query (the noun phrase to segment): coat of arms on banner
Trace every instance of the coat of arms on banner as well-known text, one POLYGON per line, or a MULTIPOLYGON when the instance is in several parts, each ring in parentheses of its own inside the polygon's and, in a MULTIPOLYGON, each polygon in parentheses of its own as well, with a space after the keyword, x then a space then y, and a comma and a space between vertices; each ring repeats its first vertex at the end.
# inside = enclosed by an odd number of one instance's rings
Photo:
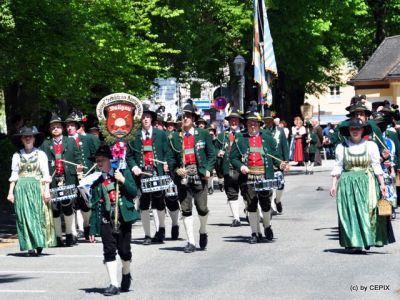
POLYGON ((113 144, 122 140, 125 141, 129 141, 133 138, 136 131, 140 125, 140 121, 143 111, 142 103, 139 99, 132 95, 125 93, 114 93, 102 98, 97 105, 96 110, 97 116, 99 120, 100 129, 105 139, 108 144, 113 144))

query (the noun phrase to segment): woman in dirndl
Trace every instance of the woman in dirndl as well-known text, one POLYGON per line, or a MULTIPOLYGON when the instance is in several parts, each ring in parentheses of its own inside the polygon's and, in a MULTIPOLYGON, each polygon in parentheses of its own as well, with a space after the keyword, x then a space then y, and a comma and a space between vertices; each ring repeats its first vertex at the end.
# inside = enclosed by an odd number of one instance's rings
POLYGON ((348 125, 340 129, 341 134, 349 139, 336 147, 336 159, 332 173, 332 186, 330 192, 332 198, 336 196, 338 217, 339 221, 339 233, 340 245, 348 250, 352 253, 364 253, 362 248, 368 250, 372 246, 383 246, 395 241, 389 218, 378 216, 378 210, 377 203, 381 196, 387 194, 387 189, 384 182, 383 171, 381 167, 379 150, 376 143, 363 139, 363 136, 370 134, 372 131, 370 125, 356 118, 349 121, 348 125))
POLYGON ((293 161, 298 162, 298 165, 303 165, 304 160, 303 145, 303 138, 306 134, 306 130, 304 126, 303 125, 303 120, 299 117, 295 117, 294 120, 294 125, 296 125, 292 127, 292 133, 291 131, 292 136, 291 145, 290 150, 291 148, 291 157, 293 161))
POLYGON ((41 255, 43 248, 56 246, 56 237, 54 227, 51 207, 49 202, 50 198, 49 185, 51 178, 49 174, 47 155, 44 152, 36 148, 43 142, 44 135, 38 131, 36 127, 23 127, 18 134, 12 135, 12 140, 19 150, 12 156, 12 162, 9 193, 7 198, 14 206, 16 217, 16 225, 21 252, 28 250, 28 256, 36 256, 41 255))

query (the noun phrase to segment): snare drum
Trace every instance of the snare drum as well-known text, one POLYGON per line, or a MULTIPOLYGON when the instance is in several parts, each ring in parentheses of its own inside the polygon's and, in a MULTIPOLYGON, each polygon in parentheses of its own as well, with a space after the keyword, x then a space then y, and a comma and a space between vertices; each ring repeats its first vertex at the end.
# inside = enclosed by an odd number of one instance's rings
POLYGON ((162 176, 156 176, 152 177, 144 178, 141 179, 141 187, 142 193, 149 193, 159 191, 168 190, 171 180, 170 176, 166 175, 162 176))
POLYGON ((262 191, 266 191, 270 190, 277 189, 279 185, 279 181, 276 179, 265 179, 267 180, 262 180, 253 182, 252 184, 254 187, 254 191, 258 192, 262 191))
POLYGON ((166 198, 173 201, 178 199, 178 192, 177 187, 173 181, 171 179, 168 189, 166 191, 166 198))
POLYGON ((69 200, 73 200, 78 197, 77 196, 77 192, 76 185, 72 184, 73 185, 62 186, 55 188, 50 189, 51 201, 54 202, 59 202, 69 200))
POLYGON ((285 181, 283 172, 279 171, 276 171, 274 174, 274 178, 278 180, 279 182, 279 184, 278 189, 281 190, 284 188, 285 181))

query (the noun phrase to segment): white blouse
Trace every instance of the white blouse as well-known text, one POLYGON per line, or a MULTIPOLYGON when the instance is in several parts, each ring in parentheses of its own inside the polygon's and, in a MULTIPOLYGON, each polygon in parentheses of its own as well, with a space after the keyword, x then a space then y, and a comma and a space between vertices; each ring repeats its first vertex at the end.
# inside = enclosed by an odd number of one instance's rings
MULTIPOLYGON (((371 161, 371 165, 375 175, 382 175, 383 171, 381 166, 379 148, 375 142, 362 140, 360 143, 356 144, 353 143, 349 140, 346 141, 349 146, 349 151, 353 154, 362 154, 365 148, 365 143, 367 143, 367 150, 369 154, 371 161)), ((338 144, 335 151, 336 158, 333 169, 331 173, 332 176, 337 176, 341 174, 343 170, 343 165, 344 147, 342 144, 338 144)))
MULTIPOLYGON (((38 152, 38 156, 39 168, 41 172, 44 181, 49 183, 53 180, 52 179, 49 173, 48 160, 47 155, 42 151, 36 148, 35 147, 31 153, 26 153, 24 149, 20 150, 21 155, 25 158, 28 159, 33 156, 36 152, 38 152)), ((17 152, 12 156, 11 176, 9 179, 10 182, 17 181, 19 178, 20 155, 18 152, 17 152)))
POLYGON ((301 135, 306 134, 306 130, 304 126, 302 126, 299 128, 298 128, 295 126, 293 126, 292 129, 292 137, 295 137, 297 132, 301 135))

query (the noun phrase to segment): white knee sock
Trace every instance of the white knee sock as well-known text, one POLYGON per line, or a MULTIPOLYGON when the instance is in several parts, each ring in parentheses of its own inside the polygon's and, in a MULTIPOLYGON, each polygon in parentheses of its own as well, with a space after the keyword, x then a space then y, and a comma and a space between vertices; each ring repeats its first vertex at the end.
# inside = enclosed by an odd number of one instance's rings
POLYGON ((159 228, 159 224, 158 211, 157 209, 152 209, 152 213, 155 227, 155 231, 157 232, 159 228))
POLYGON ((130 269, 131 261, 125 261, 121 259, 122 267, 122 274, 125 275, 129 274, 130 273, 130 269))
POLYGON ((283 192, 283 190, 276 190, 276 203, 280 203, 281 201, 282 196, 283 192))
POLYGON ((161 227, 165 228, 165 217, 166 215, 165 210, 157 210, 157 214, 159 222, 159 228, 161 227))
POLYGON ((84 228, 84 222, 83 211, 81 210, 76 210, 76 223, 78 227, 78 230, 83 232, 84 228))
POLYGON ((106 262, 106 267, 109 277, 111 286, 112 285, 118 287, 117 270, 117 262, 115 259, 114 261, 108 262, 106 262))
POLYGON ((264 228, 266 228, 270 226, 271 220, 271 210, 270 210, 266 212, 263 211, 262 213, 263 215, 263 224, 264 228))
POLYGON ((54 222, 55 229, 56 235, 57 237, 61 238, 62 236, 62 232, 61 217, 55 217, 57 218, 53 218, 54 222))
POLYGON ((310 165, 310 171, 313 171, 314 163, 315 162, 311 162, 310 165))
POLYGON ((262 233, 260 224, 260 220, 262 217, 261 209, 258 209, 257 212, 257 232, 262 233))
POLYGON ((228 201, 228 203, 230 207, 233 218, 237 220, 240 220, 239 209, 239 200, 235 200, 233 201, 228 201))
POLYGON ((179 209, 178 209, 174 211, 169 211, 170 216, 171 218, 172 226, 174 226, 178 225, 179 215, 179 209))
POLYGON ((206 226, 207 226, 208 214, 204 216, 200 216, 199 214, 200 226, 199 232, 202 234, 207 233, 206 226))
POLYGON ((141 210, 140 215, 141 213, 141 220, 145 235, 146 236, 150 237, 151 236, 150 221, 150 214, 149 210, 141 210))
MULTIPOLYGON (((65 233, 68 234, 73 234, 74 232, 73 226, 75 225, 74 223, 75 215, 73 214, 69 216, 64 215, 65 225, 65 233)), ((76 232, 76 229, 75 230, 76 232)))
POLYGON ((193 226, 193 216, 186 216, 188 217, 183 217, 183 222, 184 226, 187 236, 188 242, 191 244, 195 245, 194 233, 193 226))
POLYGON ((248 212, 248 216, 251 229, 252 234, 253 233, 257 233, 258 231, 258 222, 259 224, 258 217, 258 212, 248 212))
POLYGON ((90 222, 91 210, 87 211, 89 212, 80 211, 82 212, 83 220, 83 226, 86 227, 90 226, 90 222))

